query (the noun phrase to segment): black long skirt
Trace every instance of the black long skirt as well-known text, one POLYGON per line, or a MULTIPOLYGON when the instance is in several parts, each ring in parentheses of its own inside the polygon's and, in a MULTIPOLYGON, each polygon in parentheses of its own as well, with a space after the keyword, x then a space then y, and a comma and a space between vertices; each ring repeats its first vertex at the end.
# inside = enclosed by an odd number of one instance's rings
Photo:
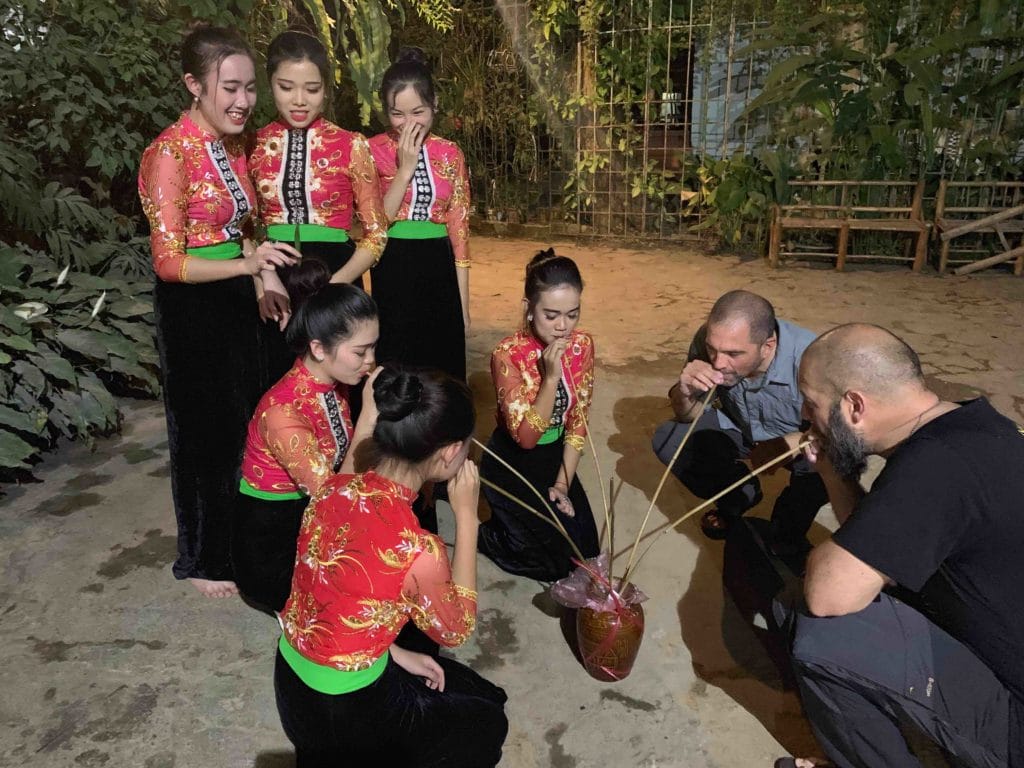
POLYGON ((457 379, 465 381, 466 375, 466 354, 465 331, 452 248, 448 238, 408 239, 390 237, 379 263, 372 270, 372 293, 378 307, 380 322, 380 337, 376 351, 378 362, 442 370, 457 379))
POLYGON ((252 278, 238 277, 226 280, 198 284, 170 283, 158 280, 153 294, 168 434, 173 498, 178 527, 178 556, 172 568, 176 578, 232 579, 229 549, 230 526, 237 493, 247 425, 261 395, 266 374, 261 365, 258 310, 252 278))
POLYGON ((402 768, 487 768, 498 764, 509 724, 504 713, 505 692, 465 666, 449 658, 436 659, 445 671, 445 691, 433 691, 390 659, 382 675, 370 686, 340 695, 322 694, 305 686, 278 651, 275 666, 275 689, 277 705, 284 731, 296 748, 296 768, 335 768, 339 766, 394 766, 402 768))
MULTIPOLYGON (((542 581, 555 581, 567 575, 574 567, 571 560, 576 554, 558 530, 492 489, 484 487, 483 491, 491 509, 491 518, 480 525, 478 549, 504 571, 542 581)), ((552 502, 548 502, 546 510, 541 507, 541 501, 533 491, 488 453, 481 460, 480 475, 539 511, 555 515, 586 559, 598 555, 598 536, 589 501, 578 477, 574 477, 568 493, 575 512, 573 518, 560 513, 552 502)), ((564 450, 564 439, 529 449, 520 448, 504 428, 498 427, 493 434, 487 446, 522 474, 545 500, 557 476, 564 450)))
MULTIPOLYGON (((281 331, 276 321, 266 321, 261 324, 261 339, 265 366, 268 374, 265 390, 277 382, 293 365, 297 355, 289 349, 285 339, 285 333, 281 331)), ((304 259, 318 259, 325 262, 332 273, 347 264, 355 250, 355 243, 351 240, 344 242, 302 242, 301 249, 304 259)), ((363 289, 364 283, 361 276, 352 283, 363 289)))
POLYGON ((270 500, 257 498, 239 492, 233 519, 231 542, 231 554, 237 586, 244 597, 256 607, 268 612, 282 611, 290 592, 297 547, 297 541, 303 513, 308 504, 309 498, 270 500))

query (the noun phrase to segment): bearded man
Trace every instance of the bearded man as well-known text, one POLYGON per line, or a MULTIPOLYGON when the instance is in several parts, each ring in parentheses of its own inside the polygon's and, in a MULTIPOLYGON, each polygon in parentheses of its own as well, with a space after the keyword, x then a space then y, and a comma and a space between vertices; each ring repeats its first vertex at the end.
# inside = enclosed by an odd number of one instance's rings
MULTIPOLYGON (((691 422, 696 421, 693 433, 671 470, 693 494, 706 500, 750 473, 745 459, 757 466, 795 446, 799 435, 802 401, 796 380, 803 351, 815 338, 815 333, 776 317, 773 306, 765 298, 745 290, 733 290, 717 299, 706 321, 692 339, 685 367, 668 394, 676 418, 659 426, 652 441, 655 453, 666 464, 672 459, 691 422), (719 407, 703 408, 704 396, 714 388, 719 407)), ((768 543, 777 554, 798 554, 810 548, 804 536, 827 498, 823 484, 805 458, 799 456, 785 466, 790 472, 789 483, 774 503, 768 543)), ((761 501, 762 493, 757 477, 723 497, 701 520, 702 531, 710 538, 723 540, 738 517, 761 501)))
MULTIPOLYGON (((982 398, 960 404, 944 401, 926 386, 917 355, 904 341, 878 326, 851 323, 822 334, 804 353, 799 380, 813 443, 806 454, 824 481, 841 528, 809 554, 804 585, 806 608, 777 606, 777 619, 790 621, 793 661, 806 713, 828 758, 837 766, 867 768, 931 765, 936 756, 958 766, 1024 766, 1024 592, 1021 581, 1021 554, 1024 550, 1024 432, 982 398), (868 455, 884 456, 886 465, 868 493, 858 483, 868 455)), ((795 765, 817 765, 801 758, 795 765)))

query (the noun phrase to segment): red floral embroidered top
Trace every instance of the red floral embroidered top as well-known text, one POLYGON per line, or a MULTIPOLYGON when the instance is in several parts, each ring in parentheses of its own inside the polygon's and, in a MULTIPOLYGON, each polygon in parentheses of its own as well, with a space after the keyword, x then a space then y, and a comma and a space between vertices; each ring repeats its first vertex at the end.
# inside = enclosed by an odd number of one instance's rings
MULTIPOLYGON (((414 175, 394 220, 428 221, 445 224, 454 254, 456 266, 467 267, 471 264, 468 246, 470 193, 468 177, 463 153, 455 143, 430 134, 423 145, 414 175)), ((382 196, 386 195, 397 173, 397 138, 387 132, 372 137, 369 143, 380 179, 382 196)))
POLYGON ((255 204, 255 193, 248 175, 243 137, 233 136, 220 140, 197 125, 186 112, 173 124, 163 131, 142 155, 138 180, 140 198, 151 229, 150 237, 154 268, 159 279, 169 282, 186 282, 189 259, 185 249, 219 244, 245 236, 255 204))
POLYGON ((351 226, 354 207, 362 226, 363 235, 358 244, 379 258, 386 242, 388 222, 384 212, 377 174, 366 138, 361 134, 343 129, 319 116, 307 129, 294 129, 281 121, 274 121, 256 132, 256 145, 249 159, 250 173, 259 195, 260 216, 265 225, 300 222, 321 225, 348 231, 351 226))
POLYGON ((243 479, 254 489, 274 493, 293 493, 298 491, 310 496, 315 494, 329 477, 339 471, 350 444, 353 428, 348 401, 348 385, 342 384, 332 385, 318 382, 300 360, 263 396, 249 424, 242 468, 243 479))
POLYGON ((285 636, 292 647, 311 661, 345 671, 365 670, 389 648, 408 619, 434 640, 450 648, 461 644, 473 633, 476 617, 476 593, 453 583, 448 554, 440 538, 421 529, 410 505, 416 492, 370 471, 363 474, 334 475, 327 481, 305 511, 301 527, 291 593, 281 615, 285 636))
POLYGON ((592 336, 576 329, 571 335, 561 361, 563 374, 558 384, 555 405, 550 420, 546 422, 533 408, 540 389, 541 379, 539 363, 545 346, 529 332, 519 331, 499 343, 491 355, 491 373, 496 392, 498 426, 504 426, 517 443, 526 448, 534 447, 541 435, 551 427, 564 426, 565 443, 582 452, 587 431, 587 419, 593 391, 594 347, 592 336))

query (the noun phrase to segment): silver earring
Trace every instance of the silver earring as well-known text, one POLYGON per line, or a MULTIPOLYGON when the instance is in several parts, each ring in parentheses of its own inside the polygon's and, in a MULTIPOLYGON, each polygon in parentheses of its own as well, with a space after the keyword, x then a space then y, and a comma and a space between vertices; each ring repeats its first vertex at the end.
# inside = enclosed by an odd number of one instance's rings
POLYGON ((528 321, 531 322, 533 321, 533 315, 531 314, 530 313, 527 317, 528 321))
POLYGON ((193 106, 198 107, 200 99, 199 95, 194 95, 193 100, 193 106))

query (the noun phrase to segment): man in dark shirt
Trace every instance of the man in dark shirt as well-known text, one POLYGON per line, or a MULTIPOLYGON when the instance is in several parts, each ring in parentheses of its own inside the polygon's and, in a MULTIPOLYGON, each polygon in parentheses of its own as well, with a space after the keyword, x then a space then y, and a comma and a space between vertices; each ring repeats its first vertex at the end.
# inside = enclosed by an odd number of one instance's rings
POLYGON ((966 766, 1024 766, 1024 587, 1020 578, 1024 538, 1024 432, 981 399, 961 404, 943 401, 926 387, 916 353, 900 339, 878 326, 851 324, 828 331, 806 349, 800 371, 800 386, 814 441, 808 453, 824 481, 840 526, 833 538, 814 549, 808 559, 804 591, 808 611, 794 612, 793 658, 806 713, 825 752, 836 765, 864 768, 920 765, 921 748, 966 766), (868 493, 857 482, 870 454, 885 456, 887 464, 868 493))

